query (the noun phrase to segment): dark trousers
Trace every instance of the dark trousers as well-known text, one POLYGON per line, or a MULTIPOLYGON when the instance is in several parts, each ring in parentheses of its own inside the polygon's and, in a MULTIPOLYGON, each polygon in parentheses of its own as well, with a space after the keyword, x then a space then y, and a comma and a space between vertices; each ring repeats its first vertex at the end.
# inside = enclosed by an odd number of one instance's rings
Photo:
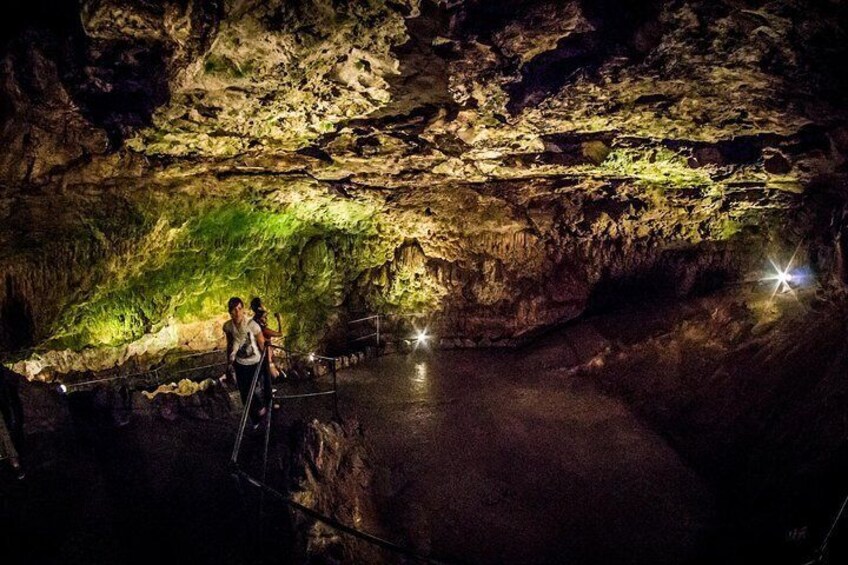
MULTIPOLYGON (((245 365, 235 363, 234 365, 238 387, 243 404, 246 406, 251 384, 259 364, 245 365)), ((250 410, 250 417, 256 422, 260 417, 259 413, 265 405, 264 399, 266 394, 270 394, 270 386, 265 386, 264 381, 268 380, 267 375, 267 371, 261 370, 259 377, 259 381, 255 390, 253 399, 250 410), (265 393, 263 394, 263 388, 265 388, 265 393)))

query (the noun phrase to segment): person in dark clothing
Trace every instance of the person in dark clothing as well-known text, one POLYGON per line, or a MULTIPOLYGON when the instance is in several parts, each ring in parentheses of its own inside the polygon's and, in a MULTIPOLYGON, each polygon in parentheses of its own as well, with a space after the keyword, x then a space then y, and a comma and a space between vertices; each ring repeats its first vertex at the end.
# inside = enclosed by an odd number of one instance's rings
MULTIPOLYGON (((251 308, 254 313, 254 319, 261 329, 267 347, 272 345, 272 339, 279 337, 283 335, 279 330, 281 326, 280 314, 276 315, 277 319, 278 331, 271 329, 268 324, 268 311, 264 306, 259 297, 254 297, 251 301, 251 308)), ((271 378, 266 380, 270 387, 270 379, 276 379, 280 377, 280 372, 274 362, 273 350, 269 349, 266 356, 267 362, 265 369, 267 372, 267 376, 271 378)))
POLYGON ((0 364, 0 459, 8 459, 19 480, 24 478, 24 472, 20 462, 19 449, 15 447, 23 445, 23 411, 18 390, 18 377, 4 366, 0 364))

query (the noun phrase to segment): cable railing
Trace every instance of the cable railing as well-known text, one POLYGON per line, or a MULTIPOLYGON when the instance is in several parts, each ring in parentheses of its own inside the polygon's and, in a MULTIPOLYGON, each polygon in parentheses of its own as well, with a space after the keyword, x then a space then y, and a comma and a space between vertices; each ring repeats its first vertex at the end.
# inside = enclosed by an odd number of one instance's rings
MULTIPOLYGON (((333 396, 333 417, 339 421, 337 365, 337 358, 297 350, 290 345, 292 339, 300 335, 295 331, 283 337, 284 346, 269 344, 263 349, 259 362, 254 370, 244 403, 230 460, 235 475, 261 490, 263 495, 268 494, 278 501, 342 533, 417 561, 438 564, 447 562, 360 530, 294 501, 266 483, 273 401, 316 398, 333 396), (257 392, 264 367, 271 351, 282 351, 290 364, 295 356, 303 357, 312 364, 322 364, 326 366, 331 379, 331 389, 327 390, 289 394, 279 394, 266 390, 264 444, 261 480, 251 475, 240 466, 239 461, 243 446, 246 429, 251 417, 254 402, 258 402, 257 392)), ((98 378, 60 384, 60 391, 65 394, 104 384, 121 381, 125 387, 134 381, 144 382, 146 387, 182 375, 196 375, 212 369, 224 368, 225 360, 179 369, 159 367, 131 373, 115 374, 98 378)), ((382 315, 375 314, 348 321, 348 327, 373 323, 373 331, 353 338, 350 342, 360 342, 373 338, 379 348, 382 335, 381 321, 382 315)), ((163 363, 173 366, 186 360, 223 353, 221 349, 183 355, 173 358, 163 358, 163 363)), ((21 355, 26 351, 18 350, 14 354, 21 355)))
POLYGON ((271 404, 274 399, 296 399, 330 395, 334 396, 334 418, 339 421, 338 404, 338 394, 335 358, 297 351, 288 351, 280 346, 271 345, 264 348, 259 362, 254 371, 244 406, 230 460, 233 475, 261 490, 260 513, 263 504, 265 494, 301 513, 338 531, 416 561, 437 564, 443 564, 448 562, 389 541, 341 522, 295 501, 267 484, 267 474, 272 416, 271 404), (288 354, 297 354, 305 356, 312 362, 323 362, 328 364, 332 378, 332 390, 292 395, 266 395, 264 422, 264 436, 261 479, 253 476, 241 467, 239 460, 247 427, 262 372, 269 350, 284 350, 288 354))
POLYGON ((225 367, 225 360, 178 369, 172 367, 185 360, 214 355, 223 354, 223 350, 216 349, 203 352, 197 352, 179 356, 169 359, 165 356, 165 361, 170 367, 161 366, 131 373, 119 373, 92 379, 58 384, 57 388, 64 394, 80 391, 93 386, 102 385, 123 380, 125 386, 130 383, 137 387, 145 388, 161 384, 166 381, 185 375, 192 380, 198 379, 198 375, 205 375, 208 370, 225 367))
MULTIPOLYGON (((312 363, 324 363, 328 367, 331 378, 332 386, 330 390, 296 394, 274 394, 266 390, 266 414, 270 414, 270 405, 273 400, 289 400, 311 398, 326 396, 333 396, 333 411, 335 419, 339 419, 338 398, 338 386, 336 364, 336 358, 293 350, 289 350, 281 346, 271 345, 263 349, 261 359, 254 372, 238 429, 237 438, 231 456, 231 464, 236 465, 239 457, 243 437, 255 397, 259 379, 269 351, 274 350, 284 351, 288 355, 300 355, 305 357, 312 363)), ((270 415, 267 422, 270 426, 270 415)))
MULTIPOLYGON (((260 357, 260 361, 257 364, 250 384, 248 393, 244 402, 244 409, 240 421, 237 435, 230 461, 231 465, 237 466, 238 458, 240 452, 245 430, 249 419, 253 401, 257 389, 259 378, 262 368, 266 361, 268 348, 264 348, 260 357)), ((267 452, 267 444, 266 446, 266 454, 267 452)), ((270 425, 268 429, 270 432, 270 425)))
POLYGON ((305 393, 291 394, 274 394, 272 395, 275 400, 287 400, 311 398, 326 396, 333 396, 333 410, 334 416, 338 419, 339 414, 338 407, 337 359, 333 357, 330 357, 288 349, 271 344, 267 349, 284 351, 289 358, 293 355, 298 355, 305 356, 312 364, 321 363, 327 367, 331 377, 332 387, 330 390, 305 393))
POLYGON ((349 341, 353 343, 368 340, 374 337, 377 348, 379 348, 381 343, 381 321, 382 315, 378 314, 374 314, 346 322, 349 330, 355 326, 363 326, 367 323, 374 323, 373 331, 363 335, 352 338, 349 341))
POLYGON ((806 561, 803 565, 822 565, 829 562, 829 549, 830 543, 843 517, 848 506, 848 495, 843 500, 838 511, 835 516, 821 544, 816 549, 814 555, 810 560, 806 561))
POLYGON ((388 550, 416 561, 438 565, 448 565, 450 561, 421 553, 415 550, 384 539, 372 534, 357 529, 352 526, 343 523, 330 516, 325 515, 315 510, 297 502, 286 496, 266 483, 255 478, 241 468, 235 468, 234 475, 243 479, 251 485, 272 496, 275 500, 292 508, 303 514, 340 532, 356 538, 378 547, 388 550))
MULTIPOLYGON (((220 348, 215 350, 196 352, 172 357, 164 356, 161 362, 166 365, 131 373, 119 373, 82 381, 62 383, 57 388, 64 394, 83 390, 88 387, 106 384, 119 381, 136 382, 135 386, 146 388, 159 385, 169 380, 182 377, 196 380, 206 372, 213 369, 222 368, 226 365, 225 360, 218 362, 180 369, 173 367, 184 361, 200 357, 225 353, 220 348)), ((303 332, 290 332, 281 337, 283 345, 269 344, 272 349, 284 352, 286 361, 289 365, 287 373, 296 374, 297 370, 293 367, 292 358, 298 355, 306 358, 312 363, 317 361, 324 362, 333 377, 334 385, 332 391, 326 391, 296 394, 277 397, 281 399, 308 398, 336 394, 336 382, 337 358, 318 355, 297 350, 293 345, 293 341, 302 336, 310 334, 303 332)), ((369 314, 347 322, 347 327, 364 326, 371 323, 373 331, 350 338, 348 343, 356 343, 374 338, 378 353, 384 342, 384 314, 369 314)), ((426 332, 420 331, 410 339, 419 343, 430 339, 426 332)), ((397 317, 417 319, 427 315, 414 313, 397 317)))

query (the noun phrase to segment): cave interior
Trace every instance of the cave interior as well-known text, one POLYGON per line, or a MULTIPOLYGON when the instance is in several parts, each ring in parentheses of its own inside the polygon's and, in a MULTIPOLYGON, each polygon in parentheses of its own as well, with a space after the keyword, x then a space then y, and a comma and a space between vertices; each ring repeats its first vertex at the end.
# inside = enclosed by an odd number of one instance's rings
POLYGON ((0 443, 0 551, 3 563, 688 563, 848 563, 848 266, 848 2, 830 0, 29 0, 0 19, 0 405, 7 442, 0 443), (273 331, 275 380, 259 386, 269 411, 255 434, 238 390, 228 372, 226 323, 230 298, 261 299, 273 331), (238 436, 242 470, 274 489, 275 496, 234 474, 229 455, 238 436))

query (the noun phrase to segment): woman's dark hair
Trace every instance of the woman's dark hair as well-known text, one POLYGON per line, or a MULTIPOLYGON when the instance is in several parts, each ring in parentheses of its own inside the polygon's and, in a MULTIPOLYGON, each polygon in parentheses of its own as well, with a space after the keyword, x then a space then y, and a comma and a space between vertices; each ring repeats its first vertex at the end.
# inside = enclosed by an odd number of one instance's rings
POLYGON ((254 312, 258 312, 259 310, 263 310, 261 298, 259 297, 256 297, 252 298, 250 303, 250 307, 254 312))
POLYGON ((232 312, 237 306, 242 305, 243 307, 243 302, 241 298, 237 297, 233 297, 229 299, 228 304, 228 312, 232 312))

